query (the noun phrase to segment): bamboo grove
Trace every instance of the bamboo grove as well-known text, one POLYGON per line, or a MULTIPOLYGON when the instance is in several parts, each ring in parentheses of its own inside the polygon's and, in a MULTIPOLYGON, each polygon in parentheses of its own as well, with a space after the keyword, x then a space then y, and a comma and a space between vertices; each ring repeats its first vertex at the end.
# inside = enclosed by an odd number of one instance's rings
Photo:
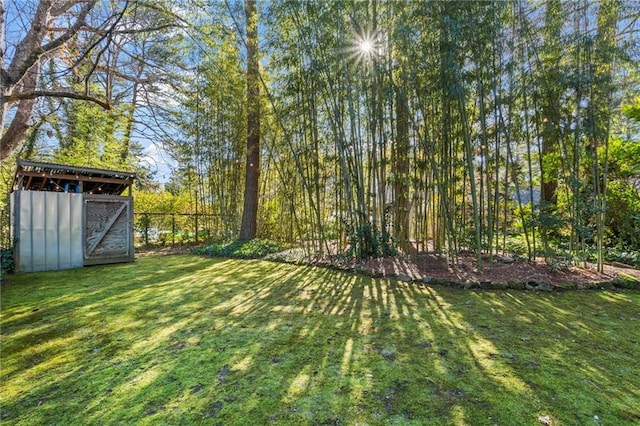
MULTIPOLYGON (((308 255, 344 254, 360 258, 426 251, 445 253, 453 262, 462 250, 475 252, 479 265, 497 255, 599 261, 612 249, 640 252, 640 178, 639 3, 619 0, 469 1, 386 1, 228 0, 181 2, 170 0, 125 0, 108 3, 120 12, 104 13, 112 36, 90 31, 57 55, 49 55, 52 64, 43 67, 42 84, 85 86, 98 96, 101 90, 113 109, 108 113, 71 99, 42 98, 22 148, 11 157, 70 162, 91 160, 104 167, 136 169, 144 178, 136 196, 146 213, 161 205, 182 207, 157 213, 198 214, 206 237, 229 240, 244 234, 247 199, 243 182, 258 179, 251 191, 257 202, 257 237, 283 240, 304 248, 308 255), (174 160, 175 169, 162 194, 145 168, 142 146, 150 139, 174 160), (64 60, 82 47, 88 46, 79 59, 64 60), (66 64, 81 74, 56 72, 66 64)), ((10 184, 9 167, 3 164, 3 188, 10 184)))
MULTIPOLYGON (((637 202, 637 171, 616 174, 609 141, 616 140, 637 153, 637 136, 631 137, 636 122, 620 113, 620 105, 632 105, 637 94, 637 4, 606 0, 598 4, 586 1, 506 2, 398 2, 374 0, 365 2, 279 1, 261 5, 262 156, 258 235, 301 243, 311 254, 348 253, 360 257, 426 250, 446 253, 453 259, 464 249, 477 253, 478 263, 499 253, 513 253, 528 257, 566 255, 575 260, 595 256, 602 265, 603 246, 621 243, 632 246, 639 241, 614 231, 607 210, 608 189, 613 181, 637 202)), ((197 136, 179 146, 195 173, 202 206, 220 217, 228 236, 237 232, 240 212, 243 141, 247 137, 238 111, 244 111, 241 29, 236 20, 236 34, 225 34, 199 67, 199 87, 183 126, 197 136)), ((221 13, 234 14, 227 2, 221 13)))

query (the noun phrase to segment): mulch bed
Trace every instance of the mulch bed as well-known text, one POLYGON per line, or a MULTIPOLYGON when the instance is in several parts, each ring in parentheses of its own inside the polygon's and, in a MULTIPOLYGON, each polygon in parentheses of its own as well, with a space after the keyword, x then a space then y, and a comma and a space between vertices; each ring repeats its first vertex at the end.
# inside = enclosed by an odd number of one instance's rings
POLYGON ((503 289, 508 288, 539 290, 588 289, 620 287, 640 288, 640 270, 624 265, 605 265, 603 273, 597 272, 595 265, 589 264, 579 267, 566 264, 547 263, 543 260, 530 261, 505 257, 483 258, 483 268, 478 270, 476 256, 471 253, 461 253, 456 264, 452 265, 444 255, 432 253, 419 253, 408 257, 388 257, 351 263, 350 269, 373 276, 394 277, 402 281, 429 284, 441 284, 454 287, 469 288, 503 289))

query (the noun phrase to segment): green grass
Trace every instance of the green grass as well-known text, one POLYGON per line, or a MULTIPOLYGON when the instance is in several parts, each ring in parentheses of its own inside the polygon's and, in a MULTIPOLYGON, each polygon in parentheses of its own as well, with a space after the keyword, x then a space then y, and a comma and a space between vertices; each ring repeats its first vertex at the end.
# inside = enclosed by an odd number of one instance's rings
POLYGON ((211 259, 185 255, 143 258, 131 264, 12 276, 2 287, 0 320, 2 340, 0 405, 3 424, 209 424, 232 425, 286 424, 453 425, 540 425, 539 417, 549 416, 553 425, 620 425, 640 422, 640 292, 568 292, 556 293, 463 291, 356 276, 330 270, 258 261, 211 259))

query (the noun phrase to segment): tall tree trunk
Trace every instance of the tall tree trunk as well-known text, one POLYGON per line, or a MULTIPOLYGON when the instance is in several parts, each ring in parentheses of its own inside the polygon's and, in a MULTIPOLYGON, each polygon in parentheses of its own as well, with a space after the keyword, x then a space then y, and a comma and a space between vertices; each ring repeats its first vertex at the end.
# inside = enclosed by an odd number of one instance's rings
POLYGON ((247 60, 247 107, 248 111, 247 128, 247 146, 244 203, 239 240, 250 240, 255 238, 257 229, 257 216, 259 196, 260 152, 260 103, 259 96, 260 88, 258 38, 258 22, 256 0, 245 0, 247 60))
MULTIPOLYGON (((0 159, 4 159, 15 151, 26 136, 37 97, 49 96, 46 91, 40 93, 36 90, 38 86, 40 71, 43 59, 60 47, 64 45, 78 33, 83 25, 86 17, 98 0, 82 1, 67 1, 60 4, 55 4, 49 0, 41 0, 38 4, 29 29, 23 39, 16 44, 10 63, 6 64, 5 51, 0 56, 0 159), (84 3, 75 20, 61 35, 45 44, 43 43, 53 20, 69 11, 76 5, 84 3), (11 123, 5 133, 4 130, 9 108, 10 97, 14 97, 13 102, 18 102, 15 113, 11 118, 11 123)), ((105 103, 90 96, 64 92, 56 92, 52 96, 84 99, 100 103, 106 107, 105 103)), ((5 16, 4 1, 0 5, 0 32, 4 32, 6 24, 4 20, 5 16)))
POLYGON ((409 43, 406 39, 406 4, 402 2, 394 3, 393 11, 398 18, 394 35, 395 40, 398 44, 397 48, 403 51, 397 52, 396 67, 391 70, 394 74, 395 79, 392 78, 393 87, 395 94, 395 108, 396 118, 395 122, 394 183, 395 206, 394 235, 398 247, 406 253, 409 248, 409 191, 410 171, 409 156, 410 152, 409 131, 409 108, 407 92, 407 77, 405 71, 408 67, 406 63, 406 50, 409 43))
MULTIPOLYGON (((556 152, 559 138, 560 88, 558 88, 560 73, 561 46, 560 41, 562 21, 562 5, 560 0, 548 0, 546 4, 545 27, 545 40, 543 50, 542 67, 544 67, 543 76, 542 110, 543 114, 542 145, 543 162, 548 155, 556 152)), ((556 200, 557 180, 554 175, 549 169, 554 169, 550 166, 544 169, 542 188, 542 200, 555 206, 556 200)))
POLYGON ((546 4, 545 27, 544 31, 545 37, 541 62, 543 68, 542 83, 542 111, 543 117, 542 121, 541 168, 541 206, 543 241, 546 251, 548 242, 550 217, 556 212, 558 180, 557 156, 560 134, 560 90, 559 86, 560 76, 561 44, 560 40, 562 21, 562 5, 560 0, 547 0, 546 4))
POLYGON ((589 150, 592 156, 592 174, 591 179, 593 183, 594 209, 596 217, 597 270, 603 272, 603 247, 606 204, 606 186, 608 163, 608 145, 611 114, 611 100, 614 89, 612 76, 615 56, 616 28, 620 5, 620 0, 608 0, 601 2, 597 18, 598 33, 594 47, 593 58, 595 84, 592 85, 591 100, 588 107, 589 131, 589 150), (598 151, 599 147, 603 147, 603 159, 598 158, 598 151), (604 167, 601 171, 601 163, 604 167))
POLYGON ((410 147, 409 140, 409 116, 407 96, 404 86, 404 77, 399 77, 399 86, 395 88, 396 92, 396 120, 395 163, 394 189, 395 195, 395 235, 396 241, 399 247, 406 252, 409 247, 409 211, 408 205, 409 183, 409 151, 410 147))

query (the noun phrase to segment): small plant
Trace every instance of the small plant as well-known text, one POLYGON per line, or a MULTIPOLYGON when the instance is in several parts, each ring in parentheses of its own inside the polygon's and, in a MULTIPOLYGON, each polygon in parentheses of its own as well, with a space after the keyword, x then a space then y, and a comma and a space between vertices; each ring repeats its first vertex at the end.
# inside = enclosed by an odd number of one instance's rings
POLYGON ((378 229, 375 225, 367 224, 356 229, 350 237, 350 247, 346 254, 349 257, 354 257, 358 259, 374 258, 378 257, 393 256, 397 255, 397 251, 393 239, 389 233, 383 229, 378 229))
POLYGON ((568 259, 562 258, 554 258, 547 262, 547 265, 550 271, 557 273, 558 272, 568 272, 570 269, 570 262, 568 259))
POLYGON ((283 243, 261 239, 255 239, 248 241, 235 241, 223 243, 214 243, 194 248, 191 253, 195 254, 216 257, 224 257, 250 259, 262 258, 269 254, 281 252, 287 248, 283 243))
POLYGON ((4 277, 5 275, 14 271, 14 263, 13 250, 9 248, 0 247, 0 277, 4 277))
POLYGON ((636 250, 626 248, 617 246, 612 248, 608 249, 605 255, 607 260, 612 261, 618 262, 632 266, 638 268, 640 267, 640 252, 636 250))

